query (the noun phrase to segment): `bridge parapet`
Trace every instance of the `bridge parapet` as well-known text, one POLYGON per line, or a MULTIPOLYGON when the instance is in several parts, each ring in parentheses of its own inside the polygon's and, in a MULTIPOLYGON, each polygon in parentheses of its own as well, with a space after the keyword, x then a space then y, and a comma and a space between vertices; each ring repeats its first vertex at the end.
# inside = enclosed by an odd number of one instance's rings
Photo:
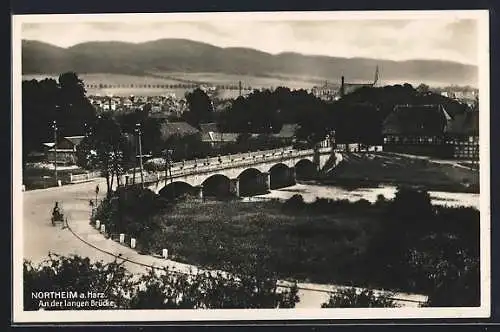
MULTIPOLYGON (((171 178, 175 178, 198 174, 209 173, 239 167, 253 166, 264 163, 285 161, 302 157, 310 157, 314 155, 315 149, 297 150, 291 148, 277 149, 244 153, 201 159, 192 160, 173 163, 170 168, 171 178)), ((166 176, 165 171, 149 173, 144 174, 144 180, 145 184, 164 180, 166 176)), ((331 152, 331 148, 324 148, 317 151, 321 154, 326 154, 331 152)))

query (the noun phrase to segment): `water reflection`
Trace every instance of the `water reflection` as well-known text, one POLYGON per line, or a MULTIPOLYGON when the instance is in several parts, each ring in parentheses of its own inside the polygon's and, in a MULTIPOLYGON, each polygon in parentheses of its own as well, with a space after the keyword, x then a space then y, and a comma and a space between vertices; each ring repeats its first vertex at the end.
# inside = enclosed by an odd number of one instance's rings
MULTIPOLYGON (((277 198, 281 200, 285 200, 296 194, 301 194, 305 202, 313 202, 317 197, 322 198, 341 200, 346 199, 352 201, 356 201, 361 199, 365 199, 371 202, 375 202, 378 195, 382 195, 387 199, 393 199, 397 190, 396 186, 381 186, 377 188, 361 188, 350 190, 341 187, 309 184, 297 184, 290 187, 275 190, 271 190, 271 193, 263 195, 255 196, 256 199, 261 198, 277 198)), ((462 193, 433 191, 429 191, 431 198, 433 204, 440 205, 444 205, 453 207, 460 206, 473 207, 479 210, 480 201, 479 194, 471 193, 462 193)))

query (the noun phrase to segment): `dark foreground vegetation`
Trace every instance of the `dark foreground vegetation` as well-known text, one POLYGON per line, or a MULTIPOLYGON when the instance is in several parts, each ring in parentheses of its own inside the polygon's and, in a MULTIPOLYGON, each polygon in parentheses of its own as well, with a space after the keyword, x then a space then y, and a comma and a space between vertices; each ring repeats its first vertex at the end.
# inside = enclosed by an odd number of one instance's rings
POLYGON ((109 309, 197 309, 250 308, 293 308, 298 301, 297 288, 293 285, 287 289, 278 289, 275 278, 255 271, 244 274, 234 274, 226 277, 220 273, 211 273, 183 274, 153 270, 137 278, 131 275, 120 262, 115 261, 111 263, 91 262, 89 258, 75 256, 67 257, 51 255, 47 261, 36 266, 27 261, 24 262, 24 310, 38 310, 42 306, 46 310, 86 310, 109 309), (60 301, 59 305, 52 306, 48 300, 41 301, 32 294, 39 292, 76 292, 85 296, 70 300, 79 303, 79 307, 67 303, 71 301, 60 301), (101 295, 102 301, 86 301, 88 292, 101 295))
POLYGON ((280 278, 321 283, 331 283, 418 293, 429 295, 429 306, 479 306, 479 211, 472 208, 453 208, 432 206, 428 193, 400 187, 394 199, 389 201, 381 197, 373 204, 364 200, 354 202, 319 199, 312 203, 304 203, 300 194, 283 203, 272 201, 247 203, 235 200, 201 202, 193 198, 171 203, 149 191, 136 188, 118 191, 99 207, 96 218, 107 224, 111 233, 126 233, 138 238, 138 249, 146 253, 160 253, 163 248, 168 249, 172 259, 205 267, 238 272, 256 264, 280 278))
MULTIPOLYGON (((24 261, 24 311, 41 310, 82 310, 117 309, 221 309, 242 308, 247 309, 270 308, 293 308, 299 300, 297 285, 292 283, 285 287, 279 286, 274 275, 255 266, 241 273, 226 275, 220 272, 211 272, 184 274, 167 271, 151 270, 140 276, 134 276, 127 271, 121 262, 116 260, 110 263, 99 261, 92 262, 89 258, 74 256, 67 257, 51 254, 45 262, 35 265, 28 261, 24 261), (44 297, 41 293, 67 294, 61 299, 44 297), (91 299, 95 296, 100 299, 91 299)), ((358 291, 352 288, 347 288, 331 294, 328 302, 321 304, 324 308, 347 307, 393 307, 398 306, 386 295, 374 295, 372 291, 358 291)))

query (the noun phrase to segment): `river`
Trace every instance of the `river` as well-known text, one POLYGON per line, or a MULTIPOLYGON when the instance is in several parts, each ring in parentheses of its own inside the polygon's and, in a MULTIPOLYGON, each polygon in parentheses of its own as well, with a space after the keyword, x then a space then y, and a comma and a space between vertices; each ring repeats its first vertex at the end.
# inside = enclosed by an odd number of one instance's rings
MULTIPOLYGON (((356 201, 361 199, 365 199, 371 202, 375 202, 378 195, 382 195, 387 199, 393 199, 397 189, 395 186, 381 186, 377 188, 361 188, 350 190, 337 186, 310 184, 296 184, 296 185, 284 188, 273 190, 268 194, 255 196, 256 199, 263 198, 277 198, 281 200, 285 200, 296 194, 301 194, 305 202, 311 202, 318 198, 324 198, 340 200, 347 199, 350 201, 356 201)), ((480 203, 479 194, 471 193, 441 192, 443 191, 429 191, 432 200, 432 204, 455 207, 460 206, 473 207, 479 210, 480 203)))

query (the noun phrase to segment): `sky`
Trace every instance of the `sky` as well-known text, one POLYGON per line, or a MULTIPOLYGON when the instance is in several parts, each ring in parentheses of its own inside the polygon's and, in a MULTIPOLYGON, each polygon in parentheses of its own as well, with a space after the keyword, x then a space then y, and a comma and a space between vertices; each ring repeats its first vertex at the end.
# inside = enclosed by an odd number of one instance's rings
POLYGON ((85 41, 121 41, 137 43, 165 38, 184 38, 207 43, 222 47, 248 47, 274 54, 285 52, 342 57, 361 57, 394 60, 425 59, 446 60, 478 65, 478 21, 474 19, 449 16, 437 16, 399 19, 393 17, 389 19, 327 19, 323 17, 316 19, 292 19, 288 18, 258 19, 238 19, 237 14, 212 19, 208 16, 181 21, 171 17, 167 19, 142 20, 118 19, 108 20, 87 18, 83 20, 63 19, 38 22, 22 23, 21 34, 22 39, 38 40, 62 47, 68 47, 85 41))

